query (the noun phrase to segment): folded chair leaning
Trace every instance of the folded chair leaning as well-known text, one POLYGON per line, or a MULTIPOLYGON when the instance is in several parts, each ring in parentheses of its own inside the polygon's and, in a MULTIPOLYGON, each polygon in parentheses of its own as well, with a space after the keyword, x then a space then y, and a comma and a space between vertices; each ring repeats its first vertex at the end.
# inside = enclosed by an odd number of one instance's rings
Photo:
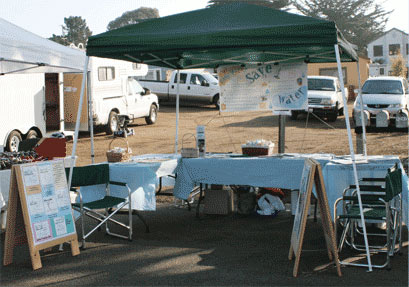
MULTIPOLYGON (((381 265, 371 265, 375 268, 382 268, 386 267, 390 268, 390 257, 401 250, 402 216, 402 172, 396 164, 393 168, 389 169, 385 178, 365 178, 360 180, 360 189, 365 221, 367 223, 384 224, 383 228, 374 228, 376 232, 372 232, 367 233, 368 237, 369 249, 371 253, 379 252, 386 253, 386 262, 381 265), (384 238, 384 244, 379 244, 379 238, 384 238), (396 241, 398 241, 398 247, 396 247, 396 241)), ((356 186, 352 185, 344 190, 344 195, 335 202, 334 207, 334 218, 335 226, 336 230, 339 224, 343 229, 340 239, 338 249, 340 253, 345 243, 354 249, 360 251, 365 251, 365 246, 358 243, 359 237, 363 236, 358 199, 356 192, 356 186), (342 213, 338 215, 337 207, 342 201, 342 213)), ((350 263, 341 261, 341 264, 366 267, 367 264, 350 263)))
MULTIPOLYGON (((74 167, 72 176, 71 187, 71 191, 79 192, 78 193, 80 201, 76 203, 72 204, 74 210, 80 212, 80 217, 76 219, 81 219, 82 244, 82 248, 85 248, 85 240, 95 231, 105 224, 105 229, 107 234, 125 239, 132 240, 132 219, 131 190, 126 182, 110 181, 109 170, 109 164, 98 164, 96 165, 92 165, 80 167, 74 167), (106 195, 100 199, 84 203, 80 187, 99 185, 103 184, 105 187, 106 195), (129 197, 125 198, 110 196, 110 187, 111 185, 119 186, 127 189, 129 197), (122 209, 127 207, 128 220, 128 224, 118 221, 112 217, 122 209), (85 234, 84 215, 86 215, 96 220, 98 224, 85 234), (127 235, 123 235, 111 232, 107 223, 112 223, 122 227, 128 231, 127 235)), ((143 218, 138 214, 145 225, 148 228, 143 218)), ((69 169, 66 169, 67 177, 69 173, 69 169)))

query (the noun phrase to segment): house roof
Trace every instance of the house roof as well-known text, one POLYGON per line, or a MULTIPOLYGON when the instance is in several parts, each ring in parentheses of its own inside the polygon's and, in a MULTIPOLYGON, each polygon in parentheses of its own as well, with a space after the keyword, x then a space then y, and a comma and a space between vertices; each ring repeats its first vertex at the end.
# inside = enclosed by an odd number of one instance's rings
POLYGON ((409 36, 409 34, 408 34, 405 32, 397 28, 393 28, 385 32, 380 36, 374 40, 367 44, 369 45, 374 42, 385 36, 387 34, 394 30, 395 30, 407 36, 409 36))

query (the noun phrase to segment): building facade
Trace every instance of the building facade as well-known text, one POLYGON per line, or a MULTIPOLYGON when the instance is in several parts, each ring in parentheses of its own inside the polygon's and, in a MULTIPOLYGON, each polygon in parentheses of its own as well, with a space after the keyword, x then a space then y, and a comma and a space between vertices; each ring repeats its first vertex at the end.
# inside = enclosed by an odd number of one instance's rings
POLYGON ((398 29, 394 28, 384 33, 381 37, 368 44, 368 57, 371 59, 372 63, 369 68, 369 72, 370 76, 386 76, 391 75, 391 68, 392 60, 400 53, 405 60, 406 66, 408 66, 408 39, 409 35, 398 29))
MULTIPOLYGON (((354 97, 353 93, 354 89, 358 88, 358 68, 356 62, 342 62, 341 65, 343 74, 344 82, 345 87, 347 87, 349 91, 350 99, 353 99, 354 97)), ((337 63, 309 63, 308 66, 308 75, 310 76, 314 75, 329 76, 333 76, 338 77, 337 63)), ((359 67, 361 86, 369 76, 370 59, 363 57, 359 57, 359 67)))

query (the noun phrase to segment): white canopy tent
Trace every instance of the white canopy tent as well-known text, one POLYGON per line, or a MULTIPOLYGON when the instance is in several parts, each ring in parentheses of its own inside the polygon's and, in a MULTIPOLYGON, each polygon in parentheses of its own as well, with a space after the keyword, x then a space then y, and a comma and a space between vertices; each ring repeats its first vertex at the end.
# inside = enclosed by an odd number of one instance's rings
POLYGON ((0 19, 0 75, 15 73, 49 73, 72 72, 82 72, 85 59, 85 53, 79 50, 69 48, 39 36, 21 28, 1 18, 0 19))

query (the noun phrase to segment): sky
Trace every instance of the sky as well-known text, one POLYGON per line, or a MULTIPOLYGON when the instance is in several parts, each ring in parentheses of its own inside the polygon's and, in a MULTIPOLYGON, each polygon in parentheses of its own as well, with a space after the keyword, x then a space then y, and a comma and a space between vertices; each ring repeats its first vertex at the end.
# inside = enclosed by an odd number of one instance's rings
MULTIPOLYGON (((134 10, 141 7, 157 8, 161 17, 193 10, 206 8, 208 0, 70 0, 66 1, 58 0, 0 0, 0 17, 12 23, 38 35, 47 38, 52 36, 52 34, 61 35, 62 31, 61 27, 64 23, 64 17, 75 16, 80 16, 86 20, 88 26, 93 33, 93 35, 105 32, 109 22, 120 16, 127 11, 134 10)), ((408 0, 377 0, 388 10, 395 10, 390 16, 386 29, 397 28, 405 32, 409 32, 409 9, 408 0)))

